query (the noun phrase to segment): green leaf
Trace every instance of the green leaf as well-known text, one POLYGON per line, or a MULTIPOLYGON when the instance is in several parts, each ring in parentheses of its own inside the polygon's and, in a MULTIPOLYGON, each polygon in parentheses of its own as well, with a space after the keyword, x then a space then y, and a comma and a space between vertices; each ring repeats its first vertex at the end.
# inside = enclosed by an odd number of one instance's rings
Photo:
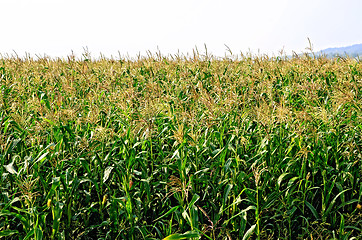
POLYGON ((343 214, 339 213, 341 217, 340 225, 339 229, 339 233, 340 235, 344 235, 345 227, 345 220, 343 214))
POLYGON ((34 162, 34 164, 38 162, 42 163, 45 161, 43 159, 50 153, 48 151, 44 153, 34 162))
POLYGON ((4 168, 11 174, 17 174, 17 172, 14 166, 13 167, 13 162, 7 165, 4 165, 4 168))
POLYGON ((56 188, 60 186, 60 177, 53 177, 52 180, 52 185, 50 190, 49 190, 46 198, 47 200, 52 197, 52 196, 55 192, 56 189, 58 189, 56 188))
POLYGON ((25 236, 23 240, 26 240, 31 238, 34 234, 34 229, 32 229, 32 230, 28 232, 26 236, 25 236))
POLYGON ((344 202, 340 205, 339 205, 338 209, 342 208, 343 207, 354 203, 358 203, 360 201, 357 199, 352 199, 352 200, 345 202, 344 202))
POLYGON ((198 201, 200 197, 198 194, 194 194, 193 197, 188 206, 190 209, 194 204, 194 203, 198 201))
MULTIPOLYGON (((8 211, 2 211, 1 213, 0 211, 0 216, 13 216, 19 219, 25 227, 27 229, 29 229, 29 223, 25 217, 20 214, 8 211)), ((26 211, 20 209, 13 206, 14 209, 20 211, 27 213, 26 211)))
POLYGON ((234 215, 230 218, 225 221, 225 225, 229 223, 229 221, 230 221, 236 217, 240 215, 245 213, 250 210, 256 210, 256 207, 252 205, 253 206, 250 206, 244 209, 235 215, 234 215))
POLYGON ((103 179, 103 183, 107 181, 114 167, 110 166, 106 167, 106 168, 104 172, 103 179))
POLYGON ((38 240, 42 240, 43 238, 43 231, 38 227, 37 227, 34 232, 35 234, 35 239, 38 240))
POLYGON ((305 205, 309 208, 316 219, 319 219, 320 218, 319 215, 314 207, 307 201, 305 201, 305 205))
POLYGON ((191 219, 187 211, 186 210, 182 212, 182 217, 187 221, 188 221, 189 224, 192 225, 191 219))
POLYGON ((362 232, 362 228, 359 228, 355 226, 345 226, 345 229, 353 229, 359 232, 362 232))
POLYGON ((256 226, 256 224, 255 224, 251 226, 244 235, 242 239, 242 240, 246 240, 250 238, 254 231, 256 226))
POLYGON ((7 237, 12 235, 20 233, 16 230, 8 230, 10 229, 6 230, 0 231, 0 237, 7 237))
POLYGON ((182 234, 178 234, 178 233, 170 235, 163 239, 164 240, 175 240, 184 239, 197 238, 201 236, 196 232, 192 231, 188 231, 190 232, 186 232, 182 234))
POLYGON ((329 206, 326 211, 325 210, 324 216, 327 216, 333 207, 338 197, 345 192, 351 189, 345 189, 345 190, 336 195, 333 199, 329 205, 329 206))
POLYGON ((262 207, 262 210, 267 209, 272 206, 277 199, 285 192, 284 191, 277 193, 278 192, 273 192, 270 194, 268 196, 266 201, 262 207))
POLYGON ((225 204, 227 200, 227 198, 233 186, 233 184, 227 184, 227 187, 225 193, 224 192, 223 203, 225 204))
POLYGON ((166 216, 167 216, 175 211, 181 207, 182 206, 177 206, 170 209, 170 210, 158 218, 153 221, 155 222, 161 219, 166 216))
POLYGON ((284 172, 286 173, 281 174, 278 179, 277 182, 279 188, 281 184, 281 183, 285 177, 286 178, 288 175, 292 175, 288 172, 284 172))

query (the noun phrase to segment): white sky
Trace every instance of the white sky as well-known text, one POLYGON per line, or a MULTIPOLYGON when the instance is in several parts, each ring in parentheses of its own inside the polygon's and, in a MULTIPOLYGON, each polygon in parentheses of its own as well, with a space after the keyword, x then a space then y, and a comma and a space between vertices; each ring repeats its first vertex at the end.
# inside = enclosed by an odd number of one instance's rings
POLYGON ((0 0, 0 54, 17 52, 21 57, 26 53, 59 57, 70 55, 72 50, 77 54, 83 53, 85 47, 96 57, 101 52, 106 56, 118 57, 118 51, 125 57, 127 53, 132 57, 139 53, 144 56, 148 50, 155 54, 158 48, 163 55, 174 54, 179 50, 182 54, 192 53, 195 46, 204 53, 204 43, 212 55, 223 56, 227 53, 225 44, 236 54, 250 51, 271 54, 277 54, 283 48, 288 54, 293 50, 297 52, 306 51, 309 36, 316 51, 324 48, 346 46, 362 42, 362 0, 217 0, 129 0, 125 1, 105 0, 0 0))

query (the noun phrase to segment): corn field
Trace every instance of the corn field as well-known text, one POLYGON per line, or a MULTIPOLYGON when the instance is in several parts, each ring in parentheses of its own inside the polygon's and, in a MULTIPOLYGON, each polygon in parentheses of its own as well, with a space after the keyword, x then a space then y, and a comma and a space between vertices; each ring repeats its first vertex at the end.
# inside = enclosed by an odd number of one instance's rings
POLYGON ((241 56, 237 59, 218 59, 211 56, 167 57, 149 55, 135 60, 93 59, 86 57, 77 60, 73 55, 66 59, 3 57, 0 62, 0 237, 7 239, 295 239, 362 239, 362 64, 360 60, 347 57, 330 59, 307 55, 296 57, 241 56))

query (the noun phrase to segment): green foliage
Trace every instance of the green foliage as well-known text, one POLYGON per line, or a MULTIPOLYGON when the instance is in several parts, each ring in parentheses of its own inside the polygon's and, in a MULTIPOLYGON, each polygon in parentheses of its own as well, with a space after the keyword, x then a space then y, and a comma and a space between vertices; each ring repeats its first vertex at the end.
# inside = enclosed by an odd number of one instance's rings
POLYGON ((152 57, 136 61, 86 60, 17 59, 3 59, 0 65, 1 96, 0 100, 0 237, 11 239, 273 239, 357 239, 362 237, 362 163, 362 64, 352 59, 313 58, 307 56, 290 59, 246 56, 238 60, 203 58, 196 56, 192 59, 152 57))

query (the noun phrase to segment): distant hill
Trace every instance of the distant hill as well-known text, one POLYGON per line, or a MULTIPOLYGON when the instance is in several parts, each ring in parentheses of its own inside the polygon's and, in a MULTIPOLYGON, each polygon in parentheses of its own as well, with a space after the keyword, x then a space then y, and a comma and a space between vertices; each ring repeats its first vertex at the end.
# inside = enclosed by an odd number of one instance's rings
POLYGON ((323 54, 329 56, 327 57, 342 56, 347 55, 351 57, 355 57, 362 56, 362 44, 356 44, 354 45, 345 47, 333 48, 328 48, 317 52, 316 55, 321 55, 323 54))

